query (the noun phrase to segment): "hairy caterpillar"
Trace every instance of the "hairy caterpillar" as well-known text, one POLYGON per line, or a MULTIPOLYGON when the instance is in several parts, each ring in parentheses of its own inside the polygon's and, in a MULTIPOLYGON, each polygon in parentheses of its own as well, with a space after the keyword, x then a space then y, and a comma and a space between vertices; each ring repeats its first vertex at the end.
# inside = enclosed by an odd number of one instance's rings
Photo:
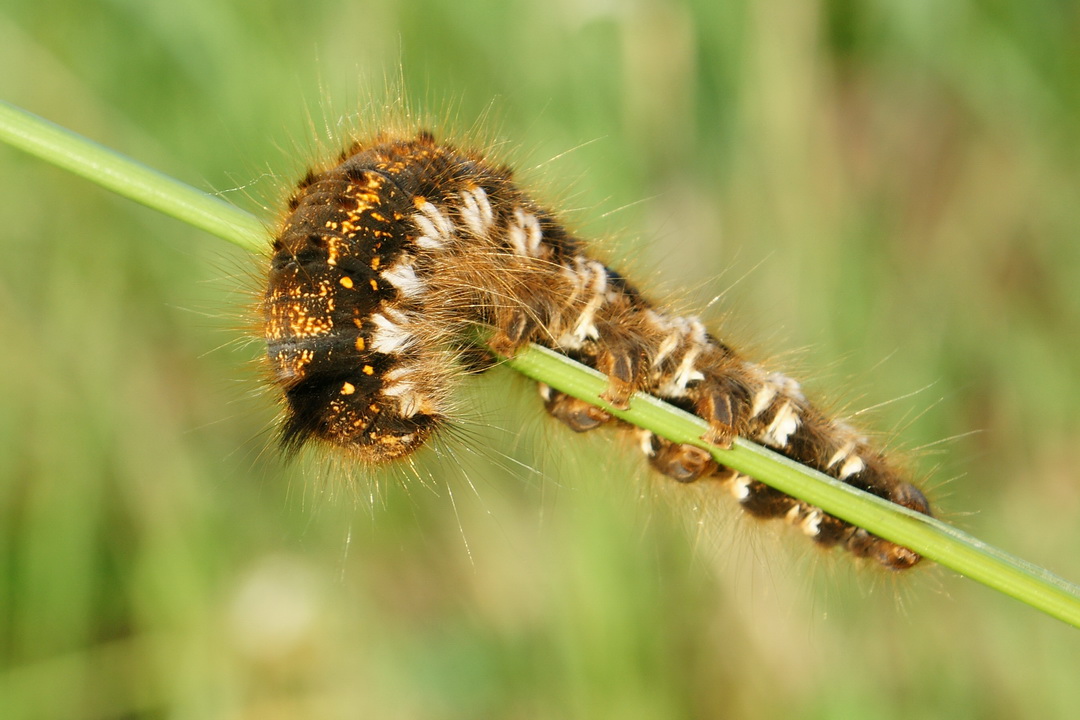
MULTIPOLYGON (((272 380, 284 393, 286 414, 280 437, 290 451, 313 439, 346 449, 361 463, 387 463, 419 449, 448 419, 448 391, 473 328, 492 329, 491 347, 507 356, 531 341, 552 348, 604 373, 609 381, 604 400, 624 408, 635 390, 651 393, 708 421, 711 441, 723 446, 738 435, 754 440, 854 486, 923 513, 931 512, 926 498, 853 428, 810 405, 794 380, 762 369, 710 334, 697 318, 678 316, 649 301, 622 276, 589 256, 585 244, 515 184, 511 170, 421 132, 414 135, 385 134, 351 145, 330 169, 309 172, 297 187, 276 238, 262 310, 272 380)), ((725 483, 747 512, 761 518, 784 517, 822 546, 839 546, 895 570, 915 566, 920 556, 716 463, 707 452, 638 430, 639 445, 654 469, 682 483, 708 479, 725 483)), ((580 433, 614 421, 601 409, 541 385, 546 411, 580 433)))

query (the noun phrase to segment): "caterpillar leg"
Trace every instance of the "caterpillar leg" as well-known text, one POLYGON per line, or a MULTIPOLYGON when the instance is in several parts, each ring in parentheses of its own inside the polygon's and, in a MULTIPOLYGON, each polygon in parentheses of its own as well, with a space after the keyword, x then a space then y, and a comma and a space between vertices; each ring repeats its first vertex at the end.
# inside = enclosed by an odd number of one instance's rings
POLYGON ((689 483, 704 477, 716 474, 721 468, 708 452, 696 446, 671 442, 648 431, 642 431, 640 440, 642 449, 648 458, 652 467, 664 475, 682 483, 689 483))
POLYGON ((535 320, 531 318, 525 308, 520 307, 506 310, 496 314, 502 316, 496 318, 496 331, 486 344, 496 353, 505 357, 511 357, 527 343, 536 328, 535 320))
POLYGON ((709 429, 702 439, 724 449, 730 448, 735 437, 740 436, 749 437, 748 426, 750 407, 750 394, 743 384, 732 378, 708 376, 694 392, 697 397, 694 413, 709 423, 709 429))
POLYGON ((610 421, 612 416, 599 408, 569 395, 559 392, 544 384, 540 384, 539 388, 541 396, 544 400, 546 411, 555 418, 567 425, 576 432, 585 432, 596 428, 610 421))
POLYGON ((624 410, 629 408, 629 401, 634 392, 644 388, 644 376, 642 370, 643 360, 640 350, 629 340, 614 340, 609 341, 607 347, 596 356, 596 368, 608 377, 608 387, 600 397, 617 409, 624 410))
POLYGON ((784 517, 795 507, 799 504, 797 500, 763 483, 740 475, 735 479, 736 484, 733 491, 743 510, 757 518, 764 519, 784 517))
MULTIPOLYGON (((912 567, 920 561, 921 556, 909 549, 875 536, 860 528, 856 528, 845 543, 845 548, 857 556, 871 558, 888 568, 895 570, 902 570, 912 567)), ((909 483, 901 481, 895 486, 887 499, 921 514, 932 515, 930 505, 923 493, 909 483)))

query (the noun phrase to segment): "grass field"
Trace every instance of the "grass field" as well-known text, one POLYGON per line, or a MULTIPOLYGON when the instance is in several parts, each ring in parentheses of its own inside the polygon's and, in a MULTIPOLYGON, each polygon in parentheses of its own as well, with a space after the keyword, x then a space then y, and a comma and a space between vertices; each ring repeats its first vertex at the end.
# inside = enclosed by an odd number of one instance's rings
MULTIPOLYGON (((625 440, 603 432, 581 438, 547 421, 531 384, 500 369, 466 382, 464 440, 422 458, 416 470, 374 479, 341 470, 329 486, 320 459, 286 465, 269 447, 276 406, 259 385, 258 343, 244 341, 259 259, 0 145, 0 718, 924 718, 1069 717, 1080 702, 1080 635, 1025 606, 935 567, 896 577, 816 552, 792 532, 743 519, 730 499, 670 485, 644 471, 625 440)), ((1080 64, 1080 8, 1061 2, 871 0, 694 2, 210 2, 7 0, 0 13, 0 96, 274 221, 273 204, 318 152, 377 122, 386 84, 440 126, 489 139, 582 233, 600 238, 603 255, 656 295, 707 315, 725 338, 792 371, 827 405, 851 413, 905 456, 949 522, 1076 582, 1080 574, 1080 64)))

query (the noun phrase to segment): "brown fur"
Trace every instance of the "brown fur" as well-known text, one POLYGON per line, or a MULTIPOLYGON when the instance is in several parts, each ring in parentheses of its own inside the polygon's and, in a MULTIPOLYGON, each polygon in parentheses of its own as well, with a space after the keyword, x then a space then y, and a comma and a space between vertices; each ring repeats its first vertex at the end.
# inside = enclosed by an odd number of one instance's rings
MULTIPOLYGON (((554 213, 534 202, 515 184, 510 170, 420 132, 414 135, 381 135, 348 148, 334 168, 308 174, 299 184, 277 238, 263 309, 270 363, 286 399, 285 445, 294 449, 312 438, 348 449, 366 463, 390 462, 420 447, 447 419, 446 404, 456 358, 477 326, 494 332, 489 345, 502 355, 511 355, 530 341, 554 349, 604 373, 610 381, 602 399, 624 408, 635 391, 649 392, 709 422, 711 441, 722 446, 741 435, 862 489, 927 514, 928 501, 849 425, 828 417, 805 400, 797 383, 752 363, 708 333, 697 319, 675 315, 650 301, 620 275, 589 256, 586 245, 566 229, 554 213)), ((785 517, 824 546, 838 545, 896 570, 913 566, 920 556, 716 464, 705 452, 644 433, 640 443, 656 470, 684 483, 706 478, 727 484, 748 512, 760 518, 785 517)), ((579 432, 611 422, 606 412, 544 387, 547 411, 579 432)))

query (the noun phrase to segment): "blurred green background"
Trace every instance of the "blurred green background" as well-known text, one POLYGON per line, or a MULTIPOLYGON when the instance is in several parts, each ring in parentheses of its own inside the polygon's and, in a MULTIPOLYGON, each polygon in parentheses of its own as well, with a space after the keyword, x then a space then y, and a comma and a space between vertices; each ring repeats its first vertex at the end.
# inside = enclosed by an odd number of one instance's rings
MULTIPOLYGON (((373 479, 317 461, 287 465, 267 447, 276 408, 259 384, 258 341, 245 341, 258 263, 230 246, 0 146, 0 714, 2 718, 314 718, 1069 717, 1080 703, 1080 638, 1073 629, 939 568, 895 578, 815 551, 785 528, 747 522, 727 497, 710 497, 648 475, 623 437, 577 437, 545 420, 531 385, 500 370, 467 382, 463 436, 396 475, 373 479)), ((571 208, 569 219, 642 285, 722 324, 725 336, 798 375, 826 405, 853 413, 906 456, 950 522, 1075 581, 1080 579, 1080 289, 1080 10, 1074 2, 874 0, 437 2, 8 0, 0 11, 0 96, 272 219, 272 203, 321 148, 334 148, 354 127, 375 125, 387 77, 419 109, 465 132, 477 122, 543 196, 571 208)))

